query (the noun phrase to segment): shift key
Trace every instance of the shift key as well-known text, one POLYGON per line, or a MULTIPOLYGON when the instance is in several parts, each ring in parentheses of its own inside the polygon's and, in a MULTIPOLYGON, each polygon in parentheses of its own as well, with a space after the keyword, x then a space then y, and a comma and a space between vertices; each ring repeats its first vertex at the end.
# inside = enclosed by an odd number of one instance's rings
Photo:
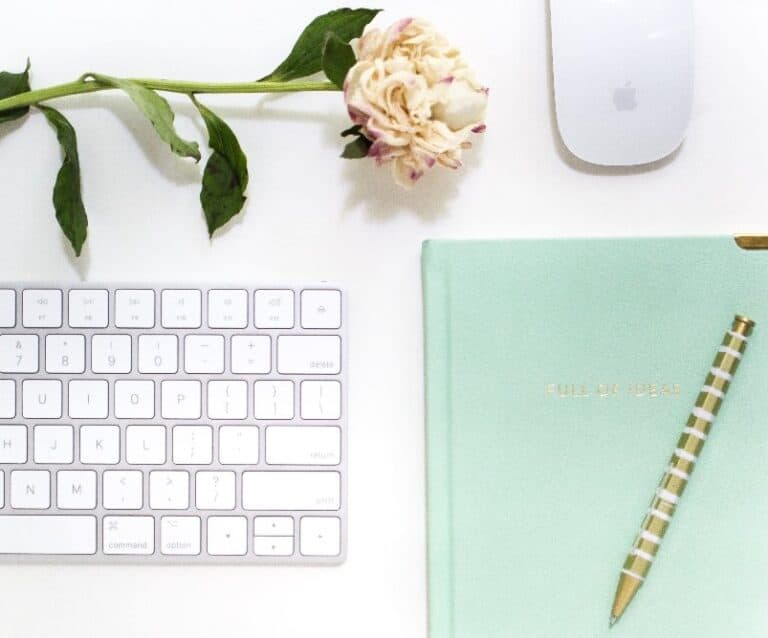
POLYGON ((279 374, 313 374, 326 375, 339 374, 341 367, 341 340, 339 336, 333 335, 326 336, 302 335, 285 335, 277 338, 277 365, 279 374))
POLYGON ((277 511, 292 510, 334 511, 340 508, 341 494, 340 476, 339 472, 313 471, 296 472, 288 471, 248 471, 243 473, 242 482, 242 496, 243 508, 247 510, 277 511))

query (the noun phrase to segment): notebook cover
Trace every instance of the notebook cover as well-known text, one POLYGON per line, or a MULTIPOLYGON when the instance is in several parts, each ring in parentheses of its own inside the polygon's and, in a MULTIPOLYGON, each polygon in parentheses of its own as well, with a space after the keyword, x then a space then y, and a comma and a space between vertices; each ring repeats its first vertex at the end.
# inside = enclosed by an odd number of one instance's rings
POLYGON ((681 638, 709 636, 764 637, 768 631, 768 320, 768 251, 743 251, 730 237, 670 239, 424 242, 423 261, 425 315, 428 502, 429 616, 431 638, 681 638), (736 313, 747 314, 758 322, 744 358, 646 582, 621 621, 609 631, 609 614, 620 570, 722 338, 736 313))

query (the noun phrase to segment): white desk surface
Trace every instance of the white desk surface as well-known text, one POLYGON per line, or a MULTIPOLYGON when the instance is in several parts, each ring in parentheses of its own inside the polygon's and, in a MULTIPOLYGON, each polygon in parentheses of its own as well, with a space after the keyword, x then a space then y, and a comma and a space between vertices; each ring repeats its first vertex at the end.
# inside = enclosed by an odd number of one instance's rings
MULTIPOLYGON (((0 627, 10 638, 176 636, 195 638, 218 636, 417 638, 426 634, 425 521, 419 244, 425 238, 714 234, 766 230, 768 187, 768 85, 766 81, 768 5, 758 0, 730 3, 696 0, 696 98, 688 140, 674 160, 652 171, 591 171, 566 157, 553 127, 546 0, 476 1, 471 3, 423 2, 417 8, 460 45, 491 93, 487 135, 468 155, 465 171, 434 171, 412 192, 403 192, 369 162, 336 159, 342 145, 337 133, 348 125, 340 94, 206 98, 237 132, 250 160, 251 180, 247 213, 210 243, 198 203, 200 167, 173 157, 125 98, 115 94, 87 96, 59 103, 78 130, 90 229, 88 250, 80 262, 70 258, 55 222, 49 195, 60 160, 54 134, 37 112, 22 125, 0 133, 0 261, 4 280, 197 281, 267 282, 329 278, 349 289, 351 312, 350 542, 348 562, 341 568, 164 567, 0 565, 0 627)), ((29 54, 37 87, 67 81, 88 70, 123 75, 242 81, 264 75, 281 59, 306 21, 334 5, 328 2, 266 3, 237 0, 134 0, 122 2, 40 0, 3 3, 0 69, 19 69, 29 54)), ((206 140, 189 105, 176 97, 182 131, 206 140)), ((376 24, 387 24, 414 11, 410 2, 388 1, 376 24)))

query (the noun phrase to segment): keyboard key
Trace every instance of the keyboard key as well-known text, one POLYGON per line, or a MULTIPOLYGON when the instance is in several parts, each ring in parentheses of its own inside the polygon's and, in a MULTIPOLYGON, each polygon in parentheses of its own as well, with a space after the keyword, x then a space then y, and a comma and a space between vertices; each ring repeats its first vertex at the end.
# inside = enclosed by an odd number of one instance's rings
POLYGON ((215 335, 188 335, 184 342, 184 368, 187 373, 196 374, 218 374, 224 372, 224 337, 215 335))
POLYGON ((245 555, 248 549, 247 522, 246 517, 232 516, 213 516, 208 518, 207 527, 208 553, 215 556, 228 556, 245 555))
POLYGON ((339 465, 341 456, 341 431, 338 427, 304 426, 297 427, 289 426, 274 426, 266 428, 266 439, 265 443, 267 464, 292 465, 339 465))
POLYGON ((48 509, 50 505, 50 472, 40 470, 15 470, 10 473, 11 480, 10 497, 11 507, 15 509, 48 509))
POLYGON ((16 321, 15 317, 16 313, 16 294, 14 290, 2 289, 0 292, 0 328, 11 328, 16 325, 16 321))
POLYGON ((115 295, 115 326, 119 328, 152 328, 155 324, 155 292, 151 290, 116 290, 115 295))
POLYGON ((25 419, 56 419, 62 417, 62 382, 58 380, 23 380, 22 385, 22 412, 25 419))
POLYGON ((27 289, 22 292, 22 322, 24 327, 33 328, 57 328, 62 326, 62 290, 49 290, 27 289))
POLYGON ((107 555, 149 555, 154 553, 154 518, 150 516, 105 516, 103 520, 103 553, 107 555))
POLYGON ((185 471, 153 471, 149 473, 150 481, 149 490, 150 508, 168 510, 184 510, 189 508, 189 473, 185 471))
POLYGON ((258 556, 291 556, 294 552, 294 540, 293 536, 254 536, 254 554, 258 556))
POLYGON ((179 465, 185 464, 196 465, 204 465, 211 464, 213 459, 213 435, 211 426, 174 426, 173 431, 173 463, 179 465))
POLYGON ((119 419, 152 419, 155 415, 155 390, 153 381, 127 381, 119 380, 114 383, 114 403, 115 417, 119 419))
POLYGON ((85 370, 85 337, 81 335, 47 335, 45 342, 45 370, 50 373, 71 374, 82 374, 85 370))
POLYGON ((161 410, 162 418, 167 419, 194 420, 201 418, 201 383, 197 381, 161 381, 161 410))
POLYGON ((221 426, 219 430, 219 462, 223 464, 236 464, 246 465, 257 464, 259 460, 259 428, 255 426, 221 426))
POLYGON ((201 324, 201 292, 197 290, 163 290, 161 297, 162 310, 161 315, 162 327, 167 328, 199 328, 201 324))
POLYGON ((341 416, 341 384, 337 381, 309 381, 301 381, 300 389, 301 399, 301 418, 307 420, 338 420, 341 416))
POLYGON ((198 516, 162 516, 161 521, 161 553, 168 555, 199 555, 201 549, 200 545, 201 537, 201 522, 198 516))
POLYGON ((166 427, 158 425, 138 425, 126 427, 126 460, 127 464, 148 465, 158 465, 166 463, 166 427))
POLYGON ((254 323, 257 328, 266 329, 285 329, 294 327, 294 294, 292 290, 256 290, 255 295, 255 304, 254 323))
POLYGON ((113 425, 84 425, 79 428, 80 450, 80 461, 85 464, 104 465, 112 465, 120 462, 120 427, 113 425))
POLYGON ((341 327, 341 293, 337 290, 304 290, 301 294, 301 319, 302 327, 306 329, 337 329, 341 327))
POLYGON ((246 290, 211 290, 208 294, 208 327, 213 328, 245 328, 248 324, 248 294, 246 290))
POLYGON ((340 476, 338 472, 325 472, 252 471, 243 473, 242 498, 243 508, 247 510, 269 510, 274 511, 297 510, 337 510, 340 506, 340 476))
POLYGON ((103 505, 105 509, 126 510, 137 510, 142 508, 143 496, 143 472, 131 470, 125 471, 108 470, 103 473, 103 505))
POLYGON ((92 516, 26 516, 0 516, 0 554, 82 555, 96 554, 96 518, 92 516))
POLYGON ((0 380, 0 419, 11 419, 15 417, 16 413, 16 399, 15 395, 16 391, 16 386, 14 380, 0 380))
POLYGON ((341 520, 336 517, 303 517, 300 522, 300 553, 305 556, 325 556, 330 557, 340 555, 341 545, 341 520))
POLYGON ((277 365, 279 374, 338 374, 341 369, 341 338, 335 335, 327 336, 284 335, 277 338, 277 365))
POLYGON ((175 374, 178 370, 178 338, 174 335, 141 335, 138 340, 138 371, 143 374, 175 374))
POLYGON ((78 419, 104 419, 108 417, 109 403, 109 386, 107 380, 73 380, 69 382, 68 395, 68 408, 70 417, 78 419))
POLYGON ((5 506, 5 475, 4 471, 0 470, 0 510, 5 506))
POLYGON ((77 328, 107 328, 109 321, 109 296, 107 290, 70 290, 69 295, 68 322, 70 327, 77 328))
POLYGON ((5 426, 0 426, 0 464, 24 463, 27 461, 27 428, 23 425, 9 425, 5 426))
POLYGON ((131 337, 127 335, 94 335, 92 339, 92 351, 91 355, 93 372, 97 374, 128 374, 132 368, 131 337))
POLYGON ((231 510, 235 508, 235 472, 228 472, 198 471, 196 475, 196 484, 195 488, 196 498, 196 508, 206 510, 231 510))
POLYGON ((61 426, 50 426, 36 425, 34 429, 34 462, 41 464, 71 464, 74 459, 74 438, 72 426, 65 425, 61 426))
POLYGON ((248 402, 247 395, 248 385, 246 381, 228 380, 226 381, 209 381, 207 385, 207 409, 209 418, 219 420, 242 420, 246 418, 248 413, 248 402))
POLYGON ((259 381, 254 383, 254 415, 256 419, 286 420, 294 418, 294 386, 292 381, 259 381))
POLYGON ((294 522, 292 517, 286 516, 279 516, 275 517, 269 516, 256 516, 253 521, 254 527, 254 536, 293 536, 294 532, 294 522))
POLYGON ((231 372, 237 374, 268 374, 271 370, 271 338, 263 335, 249 335, 247 336, 233 336, 231 340, 231 372))
POLYGON ((37 335, 0 335, 0 373, 36 373, 39 369, 39 340, 37 335))
POLYGON ((97 498, 97 483, 96 472, 91 470, 83 470, 77 471, 63 470, 58 472, 56 476, 57 486, 57 505, 59 509, 87 510, 96 508, 97 498))

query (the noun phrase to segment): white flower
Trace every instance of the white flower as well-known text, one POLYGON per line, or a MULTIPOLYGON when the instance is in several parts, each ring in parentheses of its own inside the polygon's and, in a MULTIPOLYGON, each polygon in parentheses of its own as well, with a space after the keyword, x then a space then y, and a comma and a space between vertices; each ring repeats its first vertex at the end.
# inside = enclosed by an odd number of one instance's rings
POLYGON ((461 164, 462 151, 470 146, 468 139, 471 133, 483 132, 488 91, 477 81, 457 50, 426 21, 408 18, 397 23, 385 30, 370 29, 362 37, 351 42, 358 62, 347 73, 344 92, 349 114, 354 123, 361 126, 361 131, 372 143, 368 155, 381 164, 391 163, 394 178, 401 185, 409 187, 436 163, 451 168, 458 168, 461 164))

